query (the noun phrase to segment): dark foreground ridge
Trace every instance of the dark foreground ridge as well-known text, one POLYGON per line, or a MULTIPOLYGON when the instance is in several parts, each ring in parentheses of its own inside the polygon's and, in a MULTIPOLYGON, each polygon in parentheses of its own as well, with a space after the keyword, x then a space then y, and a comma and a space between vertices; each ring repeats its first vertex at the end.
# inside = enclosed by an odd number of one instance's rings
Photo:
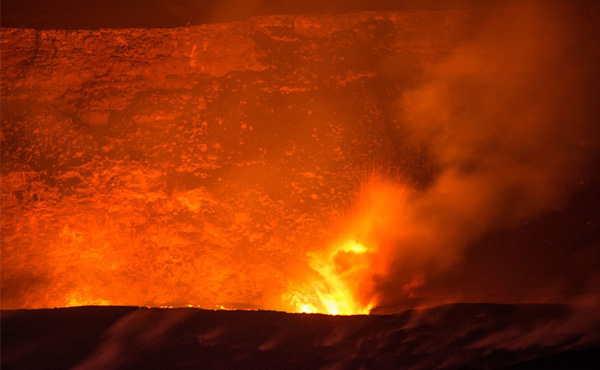
POLYGON ((559 305, 453 304, 423 310, 413 310, 394 315, 336 316, 297 314, 268 311, 212 311, 189 308, 166 309, 127 307, 87 307, 35 310, 2 311, 2 369, 309 369, 362 369, 595 369, 600 360, 600 319, 592 310, 559 305))

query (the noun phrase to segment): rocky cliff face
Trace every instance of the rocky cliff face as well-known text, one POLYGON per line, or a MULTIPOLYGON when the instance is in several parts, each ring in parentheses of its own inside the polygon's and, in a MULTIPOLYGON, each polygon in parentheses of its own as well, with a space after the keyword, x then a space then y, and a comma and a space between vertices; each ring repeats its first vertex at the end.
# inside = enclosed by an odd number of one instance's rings
POLYGON ((359 185, 375 167, 406 174, 418 184, 426 184, 434 170, 424 154, 404 139, 395 104, 401 94, 419 79, 422 68, 439 59, 471 35, 485 15, 485 10, 397 13, 364 13, 340 16, 274 16, 241 22, 172 29, 139 29, 84 31, 2 29, 2 304, 4 308, 109 303, 118 304, 271 307, 308 250, 331 240, 334 221, 346 212, 359 185))

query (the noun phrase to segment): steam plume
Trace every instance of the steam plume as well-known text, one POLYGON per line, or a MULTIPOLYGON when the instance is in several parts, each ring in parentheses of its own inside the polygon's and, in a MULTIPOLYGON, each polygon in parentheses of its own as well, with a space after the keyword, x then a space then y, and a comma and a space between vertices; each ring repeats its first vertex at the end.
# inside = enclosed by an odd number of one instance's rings
POLYGON ((385 269, 371 277, 375 283, 373 293, 379 305, 391 304, 405 299, 429 277, 454 265, 468 246, 487 232, 519 224, 550 210, 559 208, 565 202, 574 174, 581 170, 591 155, 590 146, 584 143, 597 134, 592 122, 595 108, 590 99, 593 94, 594 63, 598 56, 585 52, 590 36, 578 27, 576 17, 563 9, 530 5, 514 8, 491 17, 479 35, 459 48, 442 63, 428 67, 425 80, 420 86, 405 93, 401 101, 403 122, 410 133, 410 140, 416 141, 427 152, 437 171, 433 180, 423 191, 414 193, 391 211, 389 204, 377 210, 396 222, 386 227, 388 233, 379 239, 380 258, 387 262, 385 269))

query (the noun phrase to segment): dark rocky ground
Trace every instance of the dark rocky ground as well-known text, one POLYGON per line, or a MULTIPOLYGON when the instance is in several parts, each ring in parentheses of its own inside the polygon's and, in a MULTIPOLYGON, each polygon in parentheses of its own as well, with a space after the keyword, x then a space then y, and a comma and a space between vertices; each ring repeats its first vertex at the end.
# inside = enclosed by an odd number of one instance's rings
POLYGON ((596 369, 600 359, 600 323, 597 311, 560 305, 522 305, 454 304, 422 310, 408 311, 396 315, 336 316, 293 314, 269 311, 208 311, 189 308, 169 309, 122 307, 87 307, 41 310, 2 311, 2 368, 7 369, 245 369, 402 369, 558 369, 571 370, 596 369))

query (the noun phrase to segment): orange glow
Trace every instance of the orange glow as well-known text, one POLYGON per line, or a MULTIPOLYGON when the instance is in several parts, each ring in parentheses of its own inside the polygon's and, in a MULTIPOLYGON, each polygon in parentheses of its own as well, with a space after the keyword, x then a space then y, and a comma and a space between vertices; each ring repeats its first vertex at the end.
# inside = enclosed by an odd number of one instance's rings
POLYGON ((284 294, 283 299, 288 299, 297 312, 308 313, 323 313, 335 315, 368 314, 373 305, 372 303, 362 304, 358 301, 354 289, 356 285, 369 271, 368 248, 354 240, 350 240, 324 254, 316 253, 309 253, 309 264, 312 269, 319 274, 319 278, 308 283, 308 290, 313 294, 302 294, 298 293, 284 294))
POLYGON ((481 10, 268 17, 246 22, 160 30, 71 31, 2 29, 1 225, 2 309, 61 307, 87 305, 186 306, 223 309, 268 309, 341 315, 366 314, 374 307, 418 301, 433 277, 458 265, 467 250, 490 233, 520 226, 551 210, 560 209, 597 147, 587 91, 587 53, 571 69, 571 31, 533 9, 493 11, 481 10))
POLYGON ((156 30, 134 29, 66 32, 55 30, 2 29, 2 40, 2 210, 2 308, 38 308, 93 304, 214 307, 285 309, 327 312, 314 291, 313 282, 325 279, 320 294, 344 295, 353 301, 335 309, 340 312, 363 311, 369 307, 374 264, 380 241, 372 240, 369 217, 356 217, 357 222, 336 233, 337 221, 344 216, 375 158, 381 167, 391 168, 398 153, 389 136, 388 118, 382 112, 377 80, 394 69, 399 58, 412 69, 450 50, 469 26, 462 15, 427 12, 423 14, 380 14, 362 13, 334 16, 281 16, 242 22, 156 30), (318 298, 298 301, 300 309, 280 300, 294 283, 318 298), (413 46, 413 40, 438 40, 450 27, 460 31, 444 45, 413 46), (356 270, 333 270, 345 258, 370 266, 356 270), (367 253, 343 248, 351 239, 368 249, 367 253), (410 58, 406 58, 406 40, 410 40, 410 58), (322 250, 330 245, 339 246, 342 250, 322 250))
POLYGON ((75 294, 71 294, 68 298, 68 303, 64 306, 68 307, 89 306, 106 306, 111 305, 111 302, 107 300, 91 298, 87 297, 80 297, 75 294))
POLYGON ((410 189, 398 181, 388 181, 374 175, 362 188, 357 197, 353 210, 343 223, 341 235, 347 235, 341 242, 333 243, 331 247, 321 250, 317 249, 307 254, 307 265, 314 274, 309 274, 302 283, 292 287, 282 295, 282 300, 290 304, 292 310, 296 312, 342 315, 368 314, 377 303, 375 281, 378 276, 386 274, 389 268, 389 258, 394 249, 398 247, 400 239, 407 234, 409 224, 405 221, 409 211, 406 206, 410 189))

